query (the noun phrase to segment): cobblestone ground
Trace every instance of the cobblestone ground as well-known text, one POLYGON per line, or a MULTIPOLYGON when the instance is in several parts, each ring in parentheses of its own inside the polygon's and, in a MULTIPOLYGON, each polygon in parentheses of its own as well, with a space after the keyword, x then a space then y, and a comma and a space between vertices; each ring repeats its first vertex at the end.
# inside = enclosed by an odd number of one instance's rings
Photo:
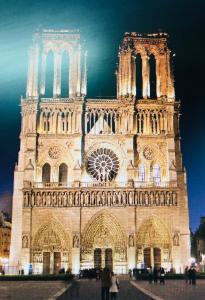
MULTIPOLYGON (((71 288, 65 293, 60 297, 59 296, 58 300, 100 300, 100 289, 101 285, 100 282, 96 282, 95 280, 80 280, 82 281, 75 282, 71 288)), ((128 280, 120 278, 120 291, 118 296, 118 300, 148 300, 152 299, 144 295, 140 292, 134 287, 132 286, 128 280)))
POLYGON ((205 280, 198 280, 196 286, 192 286, 188 284, 184 283, 186 282, 182 280, 167 280, 164 286, 158 284, 158 285, 151 284, 151 286, 149 283, 145 282, 136 281, 136 283, 145 289, 149 290, 150 291, 154 294, 166 300, 204 300, 205 298, 205 280))
POLYGON ((10 300, 47 300, 54 295, 65 286, 65 283, 60 281, 0 281, 0 299, 3 300, 5 299, 10 300))

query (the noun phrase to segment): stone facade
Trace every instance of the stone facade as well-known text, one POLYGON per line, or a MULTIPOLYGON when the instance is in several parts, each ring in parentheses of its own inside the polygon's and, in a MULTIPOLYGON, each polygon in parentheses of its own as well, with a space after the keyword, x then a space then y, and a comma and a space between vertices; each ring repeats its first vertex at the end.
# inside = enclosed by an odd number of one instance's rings
POLYGON ((186 182, 186 173, 182 164, 179 128, 180 103, 175 99, 174 82, 171 66, 170 50, 167 45, 167 34, 152 34, 142 35, 135 33, 126 33, 120 46, 118 67, 116 72, 117 82, 117 99, 90 99, 86 97, 87 69, 86 65, 87 53, 81 41, 79 32, 64 30, 60 31, 44 30, 35 34, 30 52, 26 98, 21 99, 22 124, 20 138, 20 151, 14 176, 13 219, 10 261, 10 266, 22 266, 27 273, 29 264, 35 273, 57 272, 61 268, 71 268, 73 273, 78 273, 79 269, 108 266, 118 273, 125 273, 131 268, 163 265, 166 269, 174 268, 178 273, 187 264, 190 256, 189 224, 186 182), (53 53, 53 95, 46 98, 46 74, 48 53, 53 53), (67 98, 62 97, 61 92, 62 56, 64 52, 69 58, 69 71, 67 76, 68 90, 67 98))
POLYGON ((8 218, 7 214, 0 212, 0 273, 4 272, 6 271, 8 267, 9 257, 10 248, 11 236, 11 223, 9 219, 8 218))

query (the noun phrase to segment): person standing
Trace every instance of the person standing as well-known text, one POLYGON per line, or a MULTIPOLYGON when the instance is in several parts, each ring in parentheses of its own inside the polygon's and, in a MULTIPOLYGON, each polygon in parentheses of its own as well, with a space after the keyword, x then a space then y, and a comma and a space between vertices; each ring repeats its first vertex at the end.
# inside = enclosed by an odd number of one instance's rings
POLYGON ((104 268, 101 274, 101 300, 109 300, 109 289, 111 284, 111 280, 110 271, 108 268, 104 268))
POLYGON ((119 291, 119 281, 117 277, 114 273, 115 272, 111 272, 111 285, 109 291, 111 296, 111 300, 117 300, 117 296, 119 291))
POLYGON ((158 271, 156 267, 154 267, 153 274, 154 283, 157 284, 158 280, 158 271))
POLYGON ((164 286, 165 282, 165 272, 163 267, 161 267, 160 270, 160 284, 163 284, 164 286))
POLYGON ((185 277, 185 281, 187 285, 188 284, 189 274, 189 268, 187 265, 184 272, 185 277))

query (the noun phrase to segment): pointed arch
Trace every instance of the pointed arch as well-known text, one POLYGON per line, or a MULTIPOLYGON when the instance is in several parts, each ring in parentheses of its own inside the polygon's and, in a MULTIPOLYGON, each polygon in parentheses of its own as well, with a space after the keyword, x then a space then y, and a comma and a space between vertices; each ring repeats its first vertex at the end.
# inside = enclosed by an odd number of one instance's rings
POLYGON ((154 54, 151 54, 149 59, 150 69, 149 67, 150 73, 150 98, 152 99, 156 99, 156 60, 154 54))
POLYGON ((144 221, 140 227, 136 237, 137 245, 143 247, 157 247, 170 248, 171 246, 171 240, 169 232, 166 226, 160 219, 156 217, 152 217, 144 221))
POLYGON ((49 183, 50 181, 51 173, 51 169, 50 164, 46 163, 45 163, 42 168, 42 182, 45 183, 49 183))
POLYGON ((142 86, 143 82, 142 81, 142 61, 141 54, 138 53, 136 56, 136 97, 137 99, 141 99, 142 97, 142 86))
POLYGON ((69 65, 70 67, 69 55, 68 51, 64 51, 62 54, 61 69, 61 96, 64 97, 68 98, 69 96, 69 82, 70 78, 69 65))
POLYGON ((63 184, 67 183, 68 172, 68 168, 66 164, 65 163, 61 163, 63 164, 60 164, 59 169, 59 183, 62 183, 60 184, 65 183, 63 184))
POLYGON ((93 216, 86 226, 83 232, 82 239, 82 247, 85 249, 91 249, 94 247, 100 248, 103 247, 126 248, 126 236, 122 227, 116 217, 108 212, 107 210, 103 210, 93 216))
POLYGON ((34 235, 33 244, 33 251, 36 252, 48 251, 52 252, 57 251, 70 251, 72 243, 71 242, 71 237, 65 231, 63 227, 59 222, 52 218, 53 219, 48 218, 50 219, 45 222, 44 222, 36 232, 34 235))
POLYGON ((53 97, 53 89, 54 71, 54 56, 52 50, 51 50, 47 53, 46 62, 46 77, 45 92, 45 96, 48 97, 53 97))

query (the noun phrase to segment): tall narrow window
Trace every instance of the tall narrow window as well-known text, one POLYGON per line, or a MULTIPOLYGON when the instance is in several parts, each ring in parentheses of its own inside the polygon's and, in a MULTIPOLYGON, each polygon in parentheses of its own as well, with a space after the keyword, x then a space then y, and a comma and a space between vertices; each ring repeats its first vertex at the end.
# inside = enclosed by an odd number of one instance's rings
POLYGON ((42 171, 42 182, 44 183, 48 183, 50 182, 50 178, 51 168, 49 164, 47 163, 46 162, 43 166, 42 171))
POLYGON ((70 77, 69 70, 69 53, 66 51, 64 51, 62 56, 61 69, 61 96, 67 98, 69 97, 69 75, 70 77))
POLYGON ((153 167, 152 171, 152 175, 154 183, 157 185, 160 183, 161 179, 160 172, 160 168, 159 164, 155 164, 153 167))
POLYGON ((156 61, 154 56, 153 53, 150 57, 149 61, 150 65, 150 98, 152 99, 156 99, 156 61))
POLYGON ((137 54, 136 59, 136 97, 137 99, 141 99, 142 97, 142 62, 141 55, 139 54, 137 54))
POLYGON ((144 165, 139 165, 139 175, 138 173, 139 182, 145 182, 145 169, 144 165))
POLYGON ((62 163, 59 167, 59 183, 65 183, 67 182, 68 168, 66 164, 64 163, 62 163))
POLYGON ((47 55, 46 62, 46 77, 45 92, 45 96, 48 97, 53 97, 53 88, 54 70, 54 61, 53 52, 51 51, 49 51, 47 55))

